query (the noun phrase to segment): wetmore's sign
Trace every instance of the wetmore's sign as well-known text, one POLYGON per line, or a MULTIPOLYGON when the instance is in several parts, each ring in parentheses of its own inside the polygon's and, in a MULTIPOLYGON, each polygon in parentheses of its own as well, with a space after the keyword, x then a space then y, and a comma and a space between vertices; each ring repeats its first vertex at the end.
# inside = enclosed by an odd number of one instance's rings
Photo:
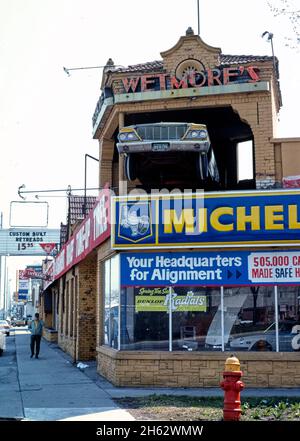
MULTIPOLYGON (((181 253, 177 252, 171 253, 121 253, 121 286, 126 287, 133 286, 139 289, 136 296, 136 311, 154 310, 161 311, 166 309, 165 297, 168 292, 168 286, 233 286, 271 284, 269 285, 286 284, 300 284, 300 250, 295 251, 261 252, 242 251, 238 252, 193 252, 181 253)), ((178 306, 196 308, 207 308, 204 300, 191 291, 190 297, 186 299, 190 304, 180 304, 182 299, 178 296, 178 306)))
MULTIPOLYGON (((260 81, 259 70, 256 66, 238 66, 236 67, 216 68, 212 69, 208 68, 202 71, 191 71, 180 78, 163 73, 138 76, 134 76, 122 78, 122 84, 126 93, 145 92, 159 90, 178 89, 203 87, 207 87, 232 84, 237 82, 242 83, 249 82, 251 83, 260 81)), ((193 63, 194 59, 190 61, 193 63)))
POLYGON ((204 247, 221 247, 274 246, 300 246, 300 190, 281 191, 225 192, 183 195, 162 195, 131 197, 118 197, 112 198, 112 248, 119 249, 163 248, 204 247))

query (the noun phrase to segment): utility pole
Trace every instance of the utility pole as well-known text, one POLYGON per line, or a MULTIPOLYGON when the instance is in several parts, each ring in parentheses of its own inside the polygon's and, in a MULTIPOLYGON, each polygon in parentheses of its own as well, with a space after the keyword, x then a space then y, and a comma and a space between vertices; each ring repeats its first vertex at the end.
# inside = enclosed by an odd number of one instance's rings
POLYGON ((3 303, 4 313, 5 315, 4 320, 6 317, 6 292, 8 280, 7 262, 7 256, 4 256, 4 279, 3 296, 3 303))
MULTIPOLYGON (((2 257, 0 254, 0 306, 1 304, 1 294, 2 290, 1 292, 2 284, 2 257)), ((1 211, 0 216, 0 229, 4 228, 3 227, 3 214, 1 211)))

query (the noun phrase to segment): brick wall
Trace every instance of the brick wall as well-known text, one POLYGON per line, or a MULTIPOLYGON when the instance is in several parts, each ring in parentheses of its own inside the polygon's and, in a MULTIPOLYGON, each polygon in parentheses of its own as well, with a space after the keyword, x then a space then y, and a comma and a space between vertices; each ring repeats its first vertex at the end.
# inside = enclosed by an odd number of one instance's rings
POLYGON ((64 287, 63 276, 60 280, 59 311, 58 343, 61 348, 72 356, 75 360, 87 360, 94 359, 96 354, 96 336, 97 332, 96 325, 96 296, 97 290, 96 253, 93 253, 80 263, 65 275, 65 290, 64 287))
MULTIPOLYGON (((106 378, 116 386, 152 387, 219 387, 223 372, 226 358, 231 355, 227 353, 210 353, 162 352, 144 352, 140 351, 130 352, 120 352, 107 347, 97 347, 98 357, 98 362, 97 366, 98 372, 106 378)), ((299 357, 298 353, 252 352, 254 353, 237 353, 243 373, 242 379, 247 387, 300 387, 300 368, 299 357)))
POLYGON ((96 253, 92 253, 83 261, 79 264, 77 269, 78 273, 78 289, 77 324, 77 359, 84 360, 92 359, 96 357, 96 306, 97 284, 97 266, 96 253))
MULTIPOLYGON (((273 139, 273 125, 272 106, 273 108, 272 94, 268 92, 253 92, 248 94, 238 93, 227 95, 204 96, 192 101, 188 98, 181 98, 169 100, 148 101, 132 103, 120 104, 115 106, 115 110, 114 117, 117 118, 117 112, 129 113, 150 112, 181 109, 189 109, 225 106, 231 106, 235 112, 237 112, 243 122, 248 123, 253 133, 254 138, 255 160, 255 171, 257 188, 270 188, 274 187, 276 181, 275 154, 274 145, 271 140, 273 139)), ((112 164, 108 159, 103 159, 100 163, 101 184, 107 179, 112 179, 114 188, 118 185, 117 167, 115 171, 112 164)), ((102 154, 107 158, 113 151, 113 144, 105 143, 102 147, 102 154), (104 152, 105 149, 109 151, 104 152)))
MULTIPOLYGON (((126 115, 126 113, 153 112, 157 111, 208 107, 217 106, 231 106, 239 115, 244 122, 248 123, 254 135, 255 149, 255 164, 257 188, 273 188, 276 183, 276 174, 274 146, 270 141, 276 135, 277 115, 279 108, 279 100, 276 80, 274 79, 273 62, 271 60, 262 62, 254 62, 255 66, 259 68, 261 81, 269 81, 270 91, 266 92, 236 93, 229 95, 216 95, 202 96, 192 102, 190 99, 182 98, 163 100, 137 102, 120 105, 115 105, 100 135, 101 153, 100 175, 102 183, 106 178, 109 182, 113 181, 115 187, 117 186, 116 179, 112 178, 112 155, 114 147, 108 140, 112 141, 112 136, 118 125, 118 114, 122 112, 126 115)), ((219 65, 221 49, 209 46, 196 35, 184 36, 170 49, 161 53, 165 71, 173 76, 181 61, 192 58, 200 60, 206 68, 213 68, 219 65)), ((140 76, 139 71, 132 74, 113 73, 110 79, 115 94, 124 93, 124 89, 121 78, 129 76, 140 76)), ((252 65, 253 63, 243 65, 252 65)))

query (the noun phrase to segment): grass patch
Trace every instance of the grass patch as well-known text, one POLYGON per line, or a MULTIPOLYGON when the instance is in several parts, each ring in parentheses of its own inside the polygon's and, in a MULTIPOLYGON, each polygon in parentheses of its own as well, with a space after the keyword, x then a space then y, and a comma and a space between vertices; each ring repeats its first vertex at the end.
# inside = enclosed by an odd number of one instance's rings
MULTIPOLYGON (((188 396, 160 395, 155 394, 148 396, 131 398, 127 397, 115 399, 118 405, 126 409, 133 415, 136 420, 194 421, 220 421, 223 417, 223 398, 217 397, 192 397, 188 396)), ((242 408, 241 421, 269 420, 300 421, 300 402, 299 398, 274 397, 262 398, 258 398, 246 397, 242 402, 242 408)))

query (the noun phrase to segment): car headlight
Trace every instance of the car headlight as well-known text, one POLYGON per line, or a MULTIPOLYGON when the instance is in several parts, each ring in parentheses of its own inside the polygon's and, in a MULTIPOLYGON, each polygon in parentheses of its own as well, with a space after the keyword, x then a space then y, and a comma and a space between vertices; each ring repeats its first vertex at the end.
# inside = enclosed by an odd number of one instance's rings
POLYGON ((187 133, 186 138, 189 139, 200 139, 202 140, 207 138, 207 132, 205 130, 201 129, 202 130, 192 130, 187 133))
POLYGON ((121 133, 119 136, 119 140, 121 141, 125 141, 127 137, 127 134, 125 133, 121 133))
POLYGON ((128 142, 137 141, 140 139, 136 133, 135 131, 128 131, 124 132, 126 131, 119 133, 118 138, 120 142, 128 142))

